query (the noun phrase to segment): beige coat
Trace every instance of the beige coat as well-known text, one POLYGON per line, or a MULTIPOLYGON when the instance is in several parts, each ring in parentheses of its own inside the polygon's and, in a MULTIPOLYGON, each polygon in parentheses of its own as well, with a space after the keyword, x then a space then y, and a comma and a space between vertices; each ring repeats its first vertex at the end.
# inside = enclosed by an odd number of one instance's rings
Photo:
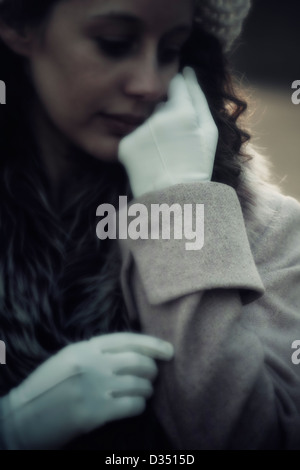
POLYGON ((161 364, 153 404, 155 411, 176 449, 300 449, 300 365, 293 364, 291 357, 294 351, 291 346, 296 339, 300 340, 300 205, 293 199, 271 191, 262 192, 259 197, 257 214, 245 222, 237 194, 230 186, 217 183, 196 183, 176 186, 146 195, 133 202, 145 203, 149 209, 151 203, 205 204, 205 239, 203 249, 196 251, 186 251, 185 240, 123 240, 121 244, 123 257, 122 286, 130 316, 139 321, 143 332, 166 339, 174 345, 176 357, 169 363, 161 364))

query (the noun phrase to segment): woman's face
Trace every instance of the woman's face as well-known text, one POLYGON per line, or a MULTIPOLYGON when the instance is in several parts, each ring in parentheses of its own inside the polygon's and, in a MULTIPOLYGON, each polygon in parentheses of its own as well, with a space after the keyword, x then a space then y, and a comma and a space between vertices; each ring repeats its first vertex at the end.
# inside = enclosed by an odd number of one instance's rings
POLYGON ((42 39, 36 32, 28 55, 34 84, 42 104, 57 129, 74 144, 99 159, 111 160, 117 158, 118 145, 122 137, 135 129, 151 114, 158 103, 166 98, 169 83, 178 70, 181 50, 191 31, 193 12, 193 0, 61 0, 55 7, 48 21, 42 39))

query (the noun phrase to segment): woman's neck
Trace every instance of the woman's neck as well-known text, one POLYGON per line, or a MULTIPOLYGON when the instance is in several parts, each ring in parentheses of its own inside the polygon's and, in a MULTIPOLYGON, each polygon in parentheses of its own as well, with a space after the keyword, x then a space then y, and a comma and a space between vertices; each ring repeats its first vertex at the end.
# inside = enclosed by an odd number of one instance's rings
POLYGON ((50 186, 51 194, 54 203, 57 204, 61 197, 61 193, 66 191, 66 182, 69 180, 73 173, 75 166, 70 157, 71 146, 67 140, 59 132, 52 123, 40 104, 36 104, 33 108, 32 119, 38 146, 39 155, 44 165, 45 171, 48 177, 50 186))

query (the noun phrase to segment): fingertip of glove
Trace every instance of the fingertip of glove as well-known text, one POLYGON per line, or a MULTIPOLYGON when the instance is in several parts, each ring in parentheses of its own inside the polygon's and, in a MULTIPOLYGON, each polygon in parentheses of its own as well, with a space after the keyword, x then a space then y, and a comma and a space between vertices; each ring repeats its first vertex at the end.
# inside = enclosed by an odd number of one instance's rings
POLYGON ((169 87, 169 97, 170 99, 170 95, 174 94, 176 91, 176 89, 184 83, 184 80, 182 74, 179 74, 179 73, 175 75, 171 81, 169 87))
POLYGON ((194 71, 192 67, 190 66, 185 66, 182 71, 183 76, 184 75, 188 74, 192 72, 193 73, 194 71))
POLYGON ((182 73, 184 78, 186 82, 191 83, 198 85, 198 80, 195 72, 192 67, 187 66, 183 69, 182 73))

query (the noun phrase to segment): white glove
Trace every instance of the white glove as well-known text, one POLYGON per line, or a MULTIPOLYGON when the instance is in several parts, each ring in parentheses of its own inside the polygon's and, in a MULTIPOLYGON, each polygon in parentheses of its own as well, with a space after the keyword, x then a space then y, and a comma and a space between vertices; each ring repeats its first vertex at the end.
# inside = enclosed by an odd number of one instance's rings
POLYGON ((57 449, 77 437, 111 421, 134 416, 143 412, 145 408, 145 400, 152 395, 152 382, 158 372, 154 359, 170 360, 174 351, 170 344, 157 338, 135 333, 115 333, 97 337, 67 346, 40 366, 20 385, 3 398, 4 416, 0 417, 4 440, 8 449, 57 449))
POLYGON ((119 146, 119 159, 124 165, 128 175, 134 197, 156 190, 162 189, 176 184, 200 181, 210 181, 213 169, 215 154, 218 141, 218 130, 210 112, 205 96, 198 83, 194 70, 189 67, 185 67, 182 74, 177 74, 170 83, 169 92, 169 100, 165 103, 158 105, 153 115, 133 132, 122 139, 119 146))

